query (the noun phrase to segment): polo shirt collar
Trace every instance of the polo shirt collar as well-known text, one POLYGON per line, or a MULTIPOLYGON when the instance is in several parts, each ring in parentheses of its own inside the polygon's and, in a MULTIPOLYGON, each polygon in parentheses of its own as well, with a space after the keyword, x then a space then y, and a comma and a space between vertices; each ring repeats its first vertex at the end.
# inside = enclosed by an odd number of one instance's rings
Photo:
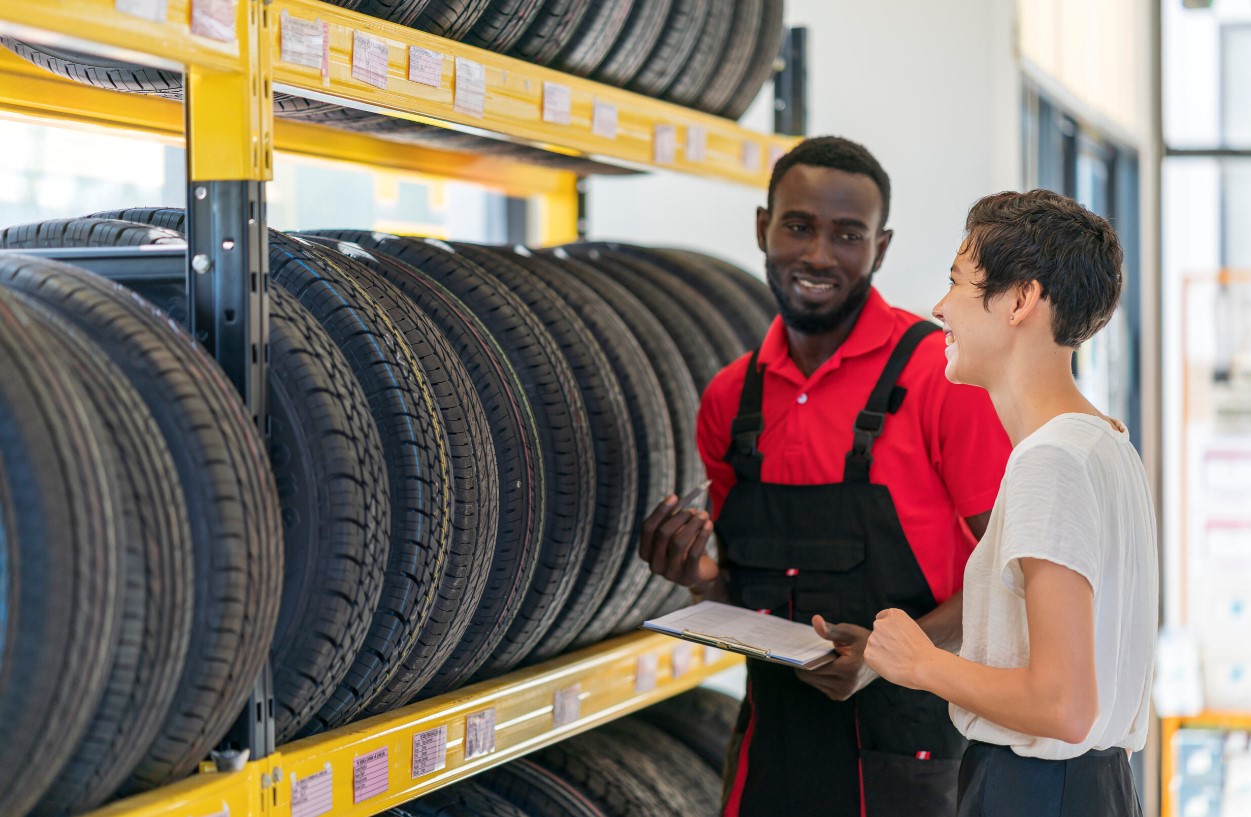
POLYGON ((761 345, 757 364, 800 383, 820 378, 825 373, 838 367, 844 359, 870 353, 889 343, 894 329, 894 319, 893 310, 875 288, 871 288, 865 304, 848 338, 822 366, 809 378, 805 378, 790 358, 786 328, 780 315, 775 317, 761 345))

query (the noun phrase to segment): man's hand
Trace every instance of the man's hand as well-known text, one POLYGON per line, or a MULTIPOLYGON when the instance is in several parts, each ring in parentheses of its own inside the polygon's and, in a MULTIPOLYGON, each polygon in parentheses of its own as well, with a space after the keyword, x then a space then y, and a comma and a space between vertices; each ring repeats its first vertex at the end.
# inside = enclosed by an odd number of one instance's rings
POLYGON ((920 678, 924 667, 938 649, 917 623, 904 611, 892 608, 879 611, 864 653, 864 660, 882 677, 895 684, 914 689, 922 689, 920 678))
POLYGON ((871 631, 857 625, 845 623, 835 625, 827 624, 821 616, 813 616, 813 626, 819 636, 834 642, 838 655, 833 661, 813 670, 795 670, 799 679, 821 691, 831 699, 841 701, 846 700, 878 677, 877 673, 864 663, 864 651, 871 631))
POLYGON ((640 539, 639 556, 649 564, 652 572, 680 585, 690 587, 717 579, 719 572, 718 564, 706 554, 707 543, 714 527, 707 512, 688 508, 676 508, 678 497, 671 495, 663 500, 644 522, 640 539))

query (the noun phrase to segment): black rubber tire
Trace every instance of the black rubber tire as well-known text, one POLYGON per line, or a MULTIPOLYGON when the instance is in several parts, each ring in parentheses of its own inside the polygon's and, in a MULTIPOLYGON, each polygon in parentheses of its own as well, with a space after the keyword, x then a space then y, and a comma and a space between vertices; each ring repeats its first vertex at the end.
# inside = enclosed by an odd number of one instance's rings
POLYGON ((555 445, 545 448, 545 461, 573 487, 577 479, 590 505, 566 516, 574 507, 552 508, 537 571, 519 614, 501 645, 478 673, 478 679, 505 672, 525 661, 551 657, 575 638, 608 592, 623 551, 628 547, 628 527, 637 499, 637 452, 625 401, 602 349, 573 309, 528 270, 524 258, 512 259, 482 247, 459 243, 452 246, 523 303, 554 341, 560 360, 571 376, 575 392, 564 399, 577 434, 585 434, 590 444, 576 468, 569 458, 578 442, 562 451, 555 445), (552 629, 559 619, 564 629, 556 633, 552 629))
POLYGON ((737 120, 746 112, 774 71, 774 67, 779 55, 784 34, 783 11, 783 0, 764 0, 756 43, 748 66, 739 85, 718 113, 730 119, 737 120))
POLYGON ((492 0, 473 28, 461 40, 467 44, 501 53, 507 53, 525 33, 540 12, 542 0, 492 0))
POLYGON ((675 783, 686 797, 689 809, 679 812, 685 814, 717 815, 721 806, 721 775, 707 766, 704 761, 682 742, 664 731, 646 722, 633 718, 622 718, 608 723, 596 730, 623 746, 631 748, 655 762, 656 773, 669 782, 675 783))
MULTIPOLYGON (((627 325, 644 349, 661 385, 673 433, 675 452, 675 478, 672 490, 682 493, 704 479, 704 469, 695 441, 695 423, 699 402, 699 393, 682 353, 671 336, 649 308, 610 275, 571 255, 562 248, 542 254, 556 260, 605 299, 627 325)), ((673 585, 662 577, 653 575, 629 609, 618 618, 597 615, 574 643, 575 647, 588 645, 611 633, 635 629, 672 591, 673 585)))
POLYGON ((466 369, 435 323, 399 288, 365 264, 310 235, 321 253, 334 259, 387 314, 398 341, 411 349, 429 392, 429 411, 436 412, 446 436, 445 450, 440 453, 440 462, 452 491, 447 523, 450 528, 442 556, 433 563, 434 599, 423 612, 416 641, 387 672, 389 678, 362 710, 366 714, 378 714, 405 704, 424 686, 455 648, 484 592, 498 524, 499 490, 498 471, 490 447, 489 422, 466 369))
POLYGON ((709 0, 709 9, 695 45, 688 59, 673 82, 662 95, 665 100, 689 107, 695 103, 710 80, 718 64, 725 56, 725 48, 734 14, 735 0, 709 0))
POLYGON ((157 226, 145 225, 105 215, 75 218, 55 219, 10 227, 0 230, 0 247, 11 249, 78 247, 136 246, 152 244, 184 244, 184 237, 176 231, 157 226))
POLYGON ((476 779, 484 786, 534 815, 544 817, 606 817, 604 812, 576 787, 528 758, 522 758, 488 769, 476 779))
POLYGON ((595 453, 596 500, 590 533, 573 590, 552 620, 540 642, 524 659, 530 664, 561 654, 581 633, 613 589, 622 564, 633 549, 634 527, 638 509, 640 449, 626 396, 617 373, 618 355, 608 350, 615 333, 629 333, 595 292, 558 272, 553 276, 545 259, 500 248, 476 248, 469 256, 494 273, 535 311, 559 343, 576 376, 590 421, 595 453), (584 297, 568 301, 569 293, 580 288, 584 297), (494 254, 502 263, 493 263, 486 253, 494 254))
POLYGON ((737 285, 748 295, 771 323, 778 313, 777 301, 767 282, 739 267, 714 256, 688 250, 676 249, 666 249, 665 252, 696 264, 702 263, 722 274, 737 285))
POLYGON ((628 84, 628 89, 657 98, 672 84, 690 57, 696 45, 709 10, 710 0, 674 0, 670 12, 657 43, 643 65, 628 84))
MULTIPOLYGON (((12 294, 0 288, 0 445, 0 588, 0 632, 4 632, 4 659, 0 666, 0 714, 6 734, 0 745, 0 813, 23 815, 43 796, 90 727, 93 711, 104 692, 117 643, 123 575, 120 508, 115 487, 119 469, 81 386, 48 349, 45 331, 12 294)), ((20 276, 30 269, 40 276, 59 265, 13 255, 0 259, 0 277, 20 276)))
POLYGON ((665 700, 639 711, 634 717, 642 720, 664 731, 687 746, 712 770, 719 775, 723 771, 732 734, 739 715, 742 701, 727 694, 703 687, 697 688, 665 700))
POLYGON ((613 0, 613 2, 593 2, 583 19, 581 25, 566 47, 550 64, 551 68, 580 76, 589 76, 606 59, 624 28, 632 10, 635 0, 613 0))
POLYGON ((31 318, 44 329, 44 342, 62 365, 76 377, 105 434, 100 443, 111 449, 120 471, 117 487, 124 516, 124 592, 120 601, 120 634, 104 693, 94 711, 90 727, 32 815, 64 815, 85 812, 103 803, 120 786, 156 734, 173 698, 188 647, 192 623, 193 547, 185 502, 174 461, 153 416, 126 377, 86 335, 39 302, 14 291, 31 318))
POLYGON ((594 80, 624 88, 641 69, 660 38, 674 0, 635 0, 625 26, 610 51, 591 76, 594 80))
POLYGON ((330 0, 334 5, 364 14, 404 25, 413 25, 418 18, 426 8, 430 0, 330 0))
POLYGON ((692 105, 699 110, 715 113, 724 108, 741 84, 751 63, 756 47, 764 0, 735 0, 733 7, 733 19, 717 66, 692 105))
MULTIPOLYGON (((195 341, 151 305, 120 287, 69 265, 42 264, 0 270, 0 284, 25 292, 51 308, 89 335, 130 380, 147 405, 167 441, 179 473, 195 544, 194 620, 186 664, 160 733, 120 790, 124 795, 147 789, 188 774, 228 730, 247 697, 265 661, 277 619, 282 573, 282 537, 277 495, 260 436, 224 374, 195 341)), ((21 243, 35 230, 31 225, 0 230, 0 244, 21 243)))
POLYGON ((580 23, 593 0, 543 0, 541 9, 531 24, 509 52, 512 56, 541 65, 548 65, 566 47, 577 32, 580 23))
MULTIPOLYGON (((592 333, 600 342, 625 397, 638 455, 638 482, 635 505, 625 526, 625 541, 621 548, 611 587, 588 621, 582 624, 572 638, 561 645, 561 650, 573 643, 579 646, 602 639, 629 610, 647 584, 651 575, 647 565, 635 553, 643 519, 675 485, 676 455, 672 427, 662 385, 642 346, 622 317, 593 289, 551 255, 528 255, 530 272, 562 297, 582 318, 592 333)), ((553 629, 560 630, 567 614, 563 612, 553 629)), ((528 254, 528 250, 512 250, 513 254, 528 254)))
POLYGON ((181 73, 146 67, 69 50, 25 43, 8 37, 0 36, 0 43, 24 59, 59 76, 96 87, 125 92, 152 95, 179 100, 183 100, 183 82, 181 73))
POLYGON ((415 28, 452 40, 461 40, 474 29, 475 25, 486 11, 492 0, 432 0, 411 25, 415 28))
POLYGON ((403 805, 383 813, 392 817, 531 817, 529 813, 482 785, 476 780, 466 780, 456 784, 439 788, 403 805))
POLYGON ((465 365, 488 417, 501 488, 497 535, 484 593, 461 640, 420 694, 426 698, 462 684, 485 662, 504 636, 516 616, 537 565, 537 553, 543 538, 546 487, 539 429, 522 382, 506 354, 484 323, 427 269, 444 269, 465 263, 446 245, 362 230, 326 230, 315 233, 340 242, 336 248, 366 264, 399 288, 432 318, 465 365))
POLYGON ((745 292, 737 281, 730 279, 725 273, 697 260, 695 256, 688 256, 666 250, 612 243, 614 249, 639 258, 663 270, 706 295, 707 300, 717 308, 729 324, 744 349, 753 349, 759 345, 772 321, 772 316, 765 313, 756 300, 745 292))

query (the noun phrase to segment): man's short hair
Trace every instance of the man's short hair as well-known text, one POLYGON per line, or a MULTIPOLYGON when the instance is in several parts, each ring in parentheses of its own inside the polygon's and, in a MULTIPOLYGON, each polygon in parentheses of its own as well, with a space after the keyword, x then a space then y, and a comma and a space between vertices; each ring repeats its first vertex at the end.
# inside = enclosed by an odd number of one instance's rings
POLYGON ((798 164, 829 168, 867 176, 875 183, 879 190, 882 202, 882 216, 878 229, 884 228, 889 216, 891 192, 889 177, 873 155, 860 144, 841 137, 823 136, 805 139, 780 158, 774 165, 769 184, 767 198, 767 208, 772 209, 777 185, 788 169, 798 164))
POLYGON ((979 283, 984 303, 1013 288, 1037 280, 1052 309, 1052 336, 1058 345, 1077 348, 1107 324, 1117 305, 1122 284, 1123 250, 1110 223, 1070 198, 1048 190, 1037 189, 1026 192, 1005 192, 983 197, 970 208, 965 226, 970 257, 984 274, 979 283))

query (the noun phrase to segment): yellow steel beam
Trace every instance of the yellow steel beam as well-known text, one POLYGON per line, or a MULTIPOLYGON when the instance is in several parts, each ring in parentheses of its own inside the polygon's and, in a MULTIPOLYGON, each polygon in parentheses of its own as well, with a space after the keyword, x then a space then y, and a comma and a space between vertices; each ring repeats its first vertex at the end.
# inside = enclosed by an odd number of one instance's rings
POLYGON ((363 817, 381 812, 444 785, 469 776, 689 689, 710 675, 738 664, 742 657, 653 634, 635 633, 376 717, 282 746, 274 755, 248 765, 244 772, 200 774, 184 782, 112 804, 85 817, 206 817, 223 813, 235 817, 290 817, 294 800, 321 796, 336 817, 363 817), (471 746, 483 753, 466 757, 471 746))
POLYGON ((538 221, 540 228, 538 239, 539 246, 552 247, 578 240, 578 205, 577 178, 572 174, 564 174, 565 178, 559 189, 538 196, 540 215, 538 221))

